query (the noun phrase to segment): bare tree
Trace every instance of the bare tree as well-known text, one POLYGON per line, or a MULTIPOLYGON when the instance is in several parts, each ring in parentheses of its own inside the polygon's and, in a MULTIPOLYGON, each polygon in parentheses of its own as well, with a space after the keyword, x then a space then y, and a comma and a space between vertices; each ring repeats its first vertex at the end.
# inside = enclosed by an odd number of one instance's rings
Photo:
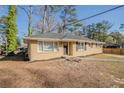
POLYGON ((63 31, 62 26, 63 26, 61 22, 60 21, 57 25, 56 29, 57 31, 57 33, 62 33, 63 31))
POLYGON ((40 14, 40 21, 35 24, 34 29, 40 31, 42 33, 46 32, 50 32, 56 29, 57 25, 57 22, 55 20, 55 16, 53 15, 57 12, 53 10, 57 7, 56 6, 48 5, 50 6, 46 5, 44 6, 42 6, 38 7, 36 15, 37 13, 38 17, 40 14))
POLYGON ((20 9, 21 7, 22 11, 23 9, 26 14, 28 18, 28 36, 31 36, 32 34, 32 21, 33 9, 32 10, 33 6, 31 5, 27 6, 29 7, 25 6, 27 7, 23 6, 18 6, 20 9))

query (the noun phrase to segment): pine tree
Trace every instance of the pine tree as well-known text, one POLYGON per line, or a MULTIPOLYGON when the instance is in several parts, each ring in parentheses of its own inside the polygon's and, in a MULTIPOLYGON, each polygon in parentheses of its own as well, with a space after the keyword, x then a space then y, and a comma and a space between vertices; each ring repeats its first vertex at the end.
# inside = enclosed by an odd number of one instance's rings
POLYGON ((103 22, 94 23, 90 25, 88 25, 86 29, 87 29, 87 34, 88 38, 89 38, 99 41, 105 42, 105 41, 107 37, 108 30, 112 27, 111 23, 110 23, 107 21, 101 21, 103 22))
POLYGON ((17 36, 16 35, 17 31, 16 24, 16 6, 14 5, 10 5, 9 8, 9 13, 7 19, 7 36, 6 34, 7 38, 7 51, 8 53, 13 52, 16 50, 17 46, 17 36))
POLYGON ((76 7, 72 5, 67 6, 65 5, 66 6, 62 6, 61 16, 59 17, 61 17, 63 26, 62 27, 63 29, 63 33, 68 31, 72 32, 76 32, 81 30, 82 24, 81 22, 77 22, 79 21, 77 17, 77 14, 76 7))

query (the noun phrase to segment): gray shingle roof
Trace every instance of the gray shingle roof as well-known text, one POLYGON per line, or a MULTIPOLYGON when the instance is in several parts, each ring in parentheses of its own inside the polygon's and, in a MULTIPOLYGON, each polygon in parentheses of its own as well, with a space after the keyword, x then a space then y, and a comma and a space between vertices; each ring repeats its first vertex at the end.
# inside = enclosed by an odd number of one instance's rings
POLYGON ((67 40, 73 40, 77 41, 79 40, 82 41, 80 40, 84 41, 97 42, 99 41, 95 41, 84 36, 77 36, 72 34, 68 34, 54 33, 45 33, 38 35, 34 35, 27 38, 35 38, 39 39, 44 38, 54 39, 67 40))
POLYGON ((38 38, 49 38, 56 39, 60 39, 64 36, 62 34, 56 33, 42 33, 44 34, 30 36, 31 39, 32 37, 35 38, 33 37, 38 38))

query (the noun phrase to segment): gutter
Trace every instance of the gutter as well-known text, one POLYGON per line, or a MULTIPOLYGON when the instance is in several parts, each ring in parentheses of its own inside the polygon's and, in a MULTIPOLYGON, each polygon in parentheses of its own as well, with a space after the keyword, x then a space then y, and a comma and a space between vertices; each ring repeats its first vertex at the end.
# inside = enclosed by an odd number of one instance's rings
POLYGON ((83 42, 92 43, 105 44, 105 42, 94 41, 90 40, 92 41, 88 40, 84 40, 70 39, 59 39, 45 38, 37 38, 31 37, 33 38, 27 37, 24 38, 24 39, 26 42, 30 40, 43 41, 63 41, 72 42, 70 41, 79 42, 83 42))

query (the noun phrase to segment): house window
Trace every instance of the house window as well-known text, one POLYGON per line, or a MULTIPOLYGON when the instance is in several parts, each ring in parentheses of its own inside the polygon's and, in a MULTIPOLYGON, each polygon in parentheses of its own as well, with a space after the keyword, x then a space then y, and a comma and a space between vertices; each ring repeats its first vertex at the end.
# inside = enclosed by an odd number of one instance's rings
POLYGON ((93 48, 93 43, 89 43, 89 47, 92 48, 93 48))
POLYGON ((81 49, 82 51, 85 50, 85 43, 81 43, 81 49))
POLYGON ((85 44, 84 43, 76 42, 76 51, 81 51, 85 50, 85 44))
POLYGON ((53 43, 54 47, 54 51, 58 51, 59 50, 58 47, 58 42, 55 42, 53 43))
POLYGON ((54 47, 53 49, 53 42, 44 42, 43 47, 43 51, 53 51, 54 47))
POLYGON ((80 49, 80 43, 78 42, 76 42, 76 51, 79 51, 80 49))
POLYGON ((58 51, 58 43, 56 42, 51 42, 47 41, 49 42, 45 41, 43 42, 39 42, 39 51, 45 51, 45 52, 49 51, 47 52, 52 51, 58 51))
POLYGON ((39 51, 43 51, 43 42, 39 42, 38 49, 39 51))

